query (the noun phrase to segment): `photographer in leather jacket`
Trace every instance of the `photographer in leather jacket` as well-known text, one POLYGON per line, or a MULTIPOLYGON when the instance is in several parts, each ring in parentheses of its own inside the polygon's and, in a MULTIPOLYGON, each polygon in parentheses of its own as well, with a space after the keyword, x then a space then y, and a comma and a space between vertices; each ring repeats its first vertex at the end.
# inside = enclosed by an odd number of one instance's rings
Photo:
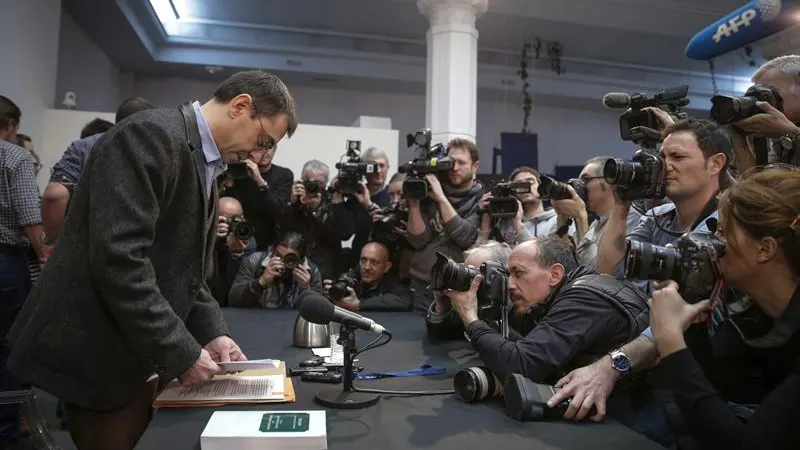
POLYGON ((645 295, 631 283, 595 273, 578 265, 567 243, 555 236, 547 236, 522 243, 513 250, 508 261, 509 280, 508 291, 515 315, 532 314, 535 325, 522 339, 515 341, 506 339, 477 317, 477 292, 482 280, 480 274, 474 278, 468 292, 447 291, 447 296, 464 324, 469 339, 485 364, 493 374, 502 380, 512 373, 517 373, 537 382, 553 382, 563 373, 588 361, 594 360, 615 347, 635 337, 647 326, 648 313, 645 295))

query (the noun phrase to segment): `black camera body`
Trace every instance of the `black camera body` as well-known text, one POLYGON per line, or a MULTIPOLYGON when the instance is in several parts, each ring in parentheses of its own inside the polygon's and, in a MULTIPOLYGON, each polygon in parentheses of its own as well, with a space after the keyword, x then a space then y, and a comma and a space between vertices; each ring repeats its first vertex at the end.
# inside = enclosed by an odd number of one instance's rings
POLYGON ((756 104, 757 101, 761 101, 766 102, 780 111, 783 111, 783 100, 780 95, 773 87, 761 84, 755 84, 747 89, 744 95, 740 97, 719 95, 716 95, 711 98, 712 106, 710 113, 712 119, 720 125, 728 124, 742 120, 763 112, 756 104))
POLYGON ((490 261, 483 263, 477 270, 462 263, 458 263, 440 252, 436 252, 437 260, 432 269, 431 289, 438 291, 452 290, 462 292, 468 291, 474 277, 480 274, 483 279, 477 293, 478 317, 482 320, 501 320, 508 287, 508 271, 502 264, 490 261))
POLYGON ((498 183, 491 191, 492 197, 489 201, 488 206, 488 212, 491 217, 513 217, 517 214, 518 208, 518 196, 530 193, 532 190, 532 184, 527 181, 519 181, 515 182, 498 183))
MULTIPOLYGON (((507 414, 514 420, 525 422, 550 419, 560 419, 564 414, 569 406, 569 401, 565 401, 551 408, 546 404, 555 393, 554 387, 549 385, 534 382, 520 374, 510 374, 503 387, 504 400, 507 414)), ((592 415, 596 413, 596 409, 592 408, 592 415)))
POLYGON ((402 226, 401 222, 407 222, 409 212, 408 208, 400 203, 396 203, 381 209, 376 212, 377 215, 381 216, 381 219, 373 222, 373 230, 372 232, 375 239, 380 240, 387 238, 394 233, 394 228, 402 226))
POLYGON ((644 150, 638 150, 633 156, 631 161, 627 162, 619 158, 608 158, 603 164, 603 177, 608 184, 614 187, 620 199, 629 201, 645 199, 656 200, 663 199, 666 195, 666 166, 664 161, 661 157, 644 150))
POLYGON ((355 141, 347 140, 347 147, 346 160, 342 162, 338 162, 335 166, 338 172, 336 184, 333 189, 344 195, 355 195, 361 191, 361 183, 366 176, 377 172, 378 166, 376 163, 364 162, 360 155, 360 141, 355 141))
POLYGON ((359 280, 350 272, 341 275, 331 286, 328 292, 329 297, 334 301, 339 301, 348 295, 348 287, 355 290, 359 283, 359 280))
POLYGON ((321 194, 323 190, 323 186, 317 180, 309 179, 307 180, 303 180, 302 183, 303 186, 307 195, 311 196, 315 196, 321 194))
POLYGON ((226 218, 226 222, 229 226, 229 234, 231 234, 241 241, 248 241, 255 233, 255 226, 252 222, 248 222, 242 215, 237 215, 226 218))
POLYGON ((660 142, 659 123, 653 112, 643 109, 649 107, 655 107, 663 110, 670 114, 675 120, 685 119, 687 115, 683 108, 689 104, 688 93, 688 84, 665 89, 650 98, 641 93, 630 94, 630 108, 619 117, 621 140, 635 142, 645 147, 654 148, 656 142, 660 142))
POLYGON ((687 302, 694 303, 710 298, 721 279, 718 262, 725 252, 725 243, 709 232, 701 231, 694 231, 684 234, 676 243, 664 247, 632 240, 627 240, 625 263, 625 277, 630 279, 649 280, 674 280, 679 286, 680 293, 687 302))
POLYGON ((577 195, 585 202, 587 201, 587 190, 584 182, 579 179, 570 179, 566 182, 561 182, 545 175, 540 175, 540 182, 538 188, 538 193, 541 200, 563 200, 572 198, 571 194, 567 186, 571 186, 575 190, 577 195))
POLYGON ((449 171, 452 167, 452 160, 444 154, 444 147, 440 144, 431 145, 432 134, 430 129, 423 129, 413 134, 407 134, 407 144, 409 148, 416 146, 419 153, 416 158, 400 166, 398 171, 407 175, 406 179, 403 183, 403 194, 406 199, 419 200, 427 197, 429 185, 424 175, 433 174, 438 176, 449 171))

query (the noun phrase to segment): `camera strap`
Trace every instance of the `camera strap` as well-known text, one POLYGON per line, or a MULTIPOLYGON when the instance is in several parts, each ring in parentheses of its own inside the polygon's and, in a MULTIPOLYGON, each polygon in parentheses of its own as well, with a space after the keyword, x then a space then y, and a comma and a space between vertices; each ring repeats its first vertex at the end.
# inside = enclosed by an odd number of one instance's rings
POLYGON ((407 371, 378 372, 364 373, 359 373, 356 375, 356 379, 363 380, 370 380, 397 377, 412 377, 417 376, 440 375, 447 373, 447 369, 443 367, 428 365, 427 364, 419 367, 419 368, 407 371))

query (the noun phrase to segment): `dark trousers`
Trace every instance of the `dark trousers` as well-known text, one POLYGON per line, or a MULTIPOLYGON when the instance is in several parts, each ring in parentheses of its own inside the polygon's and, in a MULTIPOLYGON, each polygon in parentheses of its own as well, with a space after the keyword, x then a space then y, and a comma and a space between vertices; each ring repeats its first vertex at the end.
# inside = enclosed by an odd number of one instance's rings
POLYGON ((153 410, 152 405, 158 391, 167 384, 156 379, 142 384, 142 387, 127 404, 118 409, 109 411, 96 411, 65 403, 64 410, 70 435, 75 445, 78 450, 132 450, 150 423, 153 410))
MULTIPOLYGON (((29 293, 31 286, 30 275, 25 251, 21 249, 13 249, 0 245, 0 391, 8 391, 24 389, 27 387, 22 383, 5 367, 10 353, 10 346, 6 337, 20 310, 29 293)), ((19 436, 19 405, 0 405, 0 447, 15 441, 19 436)))

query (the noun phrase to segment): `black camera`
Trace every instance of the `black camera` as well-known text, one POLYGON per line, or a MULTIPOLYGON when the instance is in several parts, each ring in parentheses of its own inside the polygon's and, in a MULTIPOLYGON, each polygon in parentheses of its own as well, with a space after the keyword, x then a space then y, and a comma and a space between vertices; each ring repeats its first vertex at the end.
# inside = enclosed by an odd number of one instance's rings
POLYGON ((226 219, 226 222, 229 226, 229 234, 233 234, 238 240, 247 241, 255 234, 255 227, 253 223, 247 221, 243 216, 238 215, 236 216, 232 216, 226 219))
POLYGON ((319 195, 323 190, 323 185, 316 180, 312 179, 302 180, 302 184, 305 190, 306 195, 310 196, 314 196, 319 195))
POLYGON ((284 274, 290 275, 292 271, 300 265, 300 258, 295 254, 290 253, 281 258, 284 266, 284 274))
POLYGON ((520 374, 510 374, 503 387, 504 400, 507 414, 515 420, 525 422, 546 419, 558 419, 562 417, 569 406, 569 402, 565 401, 551 408, 547 404, 548 400, 556 393, 553 386, 534 382, 520 374))
POLYGON ((768 103, 780 111, 783 111, 783 101, 781 96, 775 89, 770 86, 759 84, 755 84, 747 89, 743 97, 716 95, 711 98, 712 106, 710 113, 712 119, 719 124, 728 124, 751 117, 752 116, 764 112, 756 104, 757 101, 763 101, 768 103))
POLYGON ((499 183, 491 190, 492 197, 489 201, 488 210, 491 217, 512 217, 517 214, 518 206, 518 196, 531 193, 532 189, 532 184, 527 181, 520 181, 516 182, 499 183))
POLYGON ((483 263, 477 270, 462 263, 457 263, 440 252, 436 252, 437 260, 433 266, 431 288, 438 291, 452 290, 462 292, 469 290, 473 278, 480 273, 483 279, 477 293, 478 313, 479 318, 483 320, 501 320, 503 307, 505 302, 508 285, 508 271, 502 264, 490 261, 483 263))
POLYGON ((249 178, 249 172, 247 166, 244 162, 239 162, 235 163, 231 163, 227 164, 226 175, 231 179, 244 179, 249 178))
POLYGON ((348 288, 355 289, 358 285, 359 281, 353 274, 348 272, 340 276, 331 286, 328 292, 329 297, 334 301, 339 301, 348 295, 348 288))
POLYGON ((382 218, 373 222, 373 227, 372 232, 375 240, 383 241, 386 240, 391 240, 390 237, 394 232, 394 227, 401 227, 401 222, 407 222, 409 213, 408 208, 400 203, 396 203, 381 209, 375 213, 382 218))
POLYGON ((403 194, 406 199, 417 200, 427 197, 428 193, 428 184, 424 177, 427 174, 433 174, 440 175, 449 171, 452 167, 452 160, 444 154, 444 147, 440 144, 431 145, 432 134, 430 129, 423 129, 413 134, 407 134, 407 144, 409 148, 416 146, 419 154, 413 160, 402 165, 398 168, 398 172, 407 174, 406 179, 403 183, 403 194))
POLYGON ((460 399, 466 402, 471 403, 484 400, 488 398, 493 398, 498 397, 503 394, 502 383, 491 373, 487 367, 480 366, 462 369, 457 372, 454 377, 454 390, 460 399))
POLYGON ((361 191, 361 183, 367 175, 377 173, 378 167, 377 163, 364 162, 360 156, 360 141, 347 140, 347 144, 346 161, 336 163, 335 167, 339 171, 334 189, 344 195, 355 195, 361 191))
POLYGON ((633 156, 631 161, 627 162, 619 158, 608 158, 603 164, 603 176, 606 182, 615 188, 620 199, 629 201, 645 199, 657 200, 666 197, 666 171, 665 164, 662 158, 644 150, 638 150, 633 156))
POLYGON ((660 141, 659 123, 655 115, 650 111, 643 109, 649 107, 655 107, 663 110, 670 114, 675 120, 685 119, 687 115, 683 108, 689 104, 688 93, 688 85, 668 88, 650 98, 640 92, 631 95, 623 94, 608 94, 604 99, 604 104, 609 107, 629 107, 627 111, 620 116, 620 133, 622 140, 635 142, 646 148, 655 148, 655 144, 660 141), (623 96, 619 99, 610 96, 623 96))
POLYGON ((694 231, 683 235, 676 243, 664 247, 632 240, 627 240, 625 263, 625 278, 644 280, 673 280, 678 283, 681 294, 687 302, 693 303, 710 298, 721 279, 718 264, 719 259, 725 254, 725 243, 709 232, 694 231))
POLYGON ((570 186, 575 190, 577 195, 585 202, 587 201, 587 193, 585 183, 579 179, 570 179, 566 182, 561 182, 545 175, 541 175, 538 190, 539 197, 543 200, 561 200, 573 198, 567 186, 570 186))

